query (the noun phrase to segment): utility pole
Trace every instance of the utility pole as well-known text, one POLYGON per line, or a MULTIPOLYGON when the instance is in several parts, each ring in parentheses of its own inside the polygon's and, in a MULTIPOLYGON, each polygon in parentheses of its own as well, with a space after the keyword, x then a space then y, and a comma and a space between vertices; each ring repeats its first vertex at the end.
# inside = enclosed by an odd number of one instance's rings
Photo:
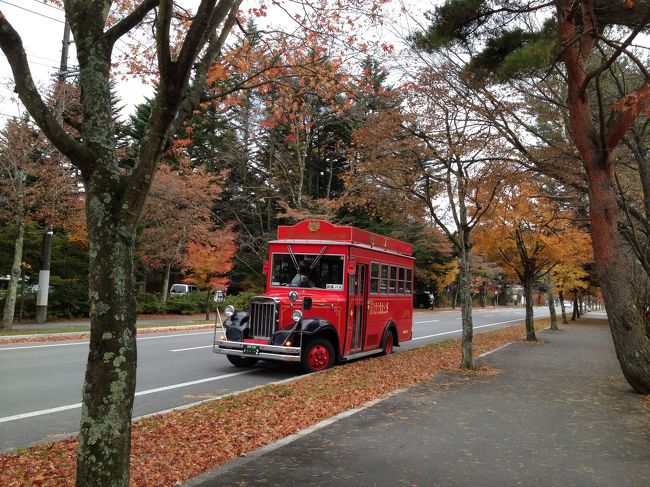
MULTIPOLYGON (((47 321, 47 311, 49 292, 50 266, 52 245, 53 230, 51 225, 47 225, 43 236, 42 247, 36 307, 36 323, 43 323, 47 321)), ((63 112, 65 104, 64 85, 68 69, 68 51, 70 43, 70 26, 66 20, 64 27, 60 65, 59 71, 57 75, 59 91, 57 105, 58 119, 59 123, 63 123, 63 112)))

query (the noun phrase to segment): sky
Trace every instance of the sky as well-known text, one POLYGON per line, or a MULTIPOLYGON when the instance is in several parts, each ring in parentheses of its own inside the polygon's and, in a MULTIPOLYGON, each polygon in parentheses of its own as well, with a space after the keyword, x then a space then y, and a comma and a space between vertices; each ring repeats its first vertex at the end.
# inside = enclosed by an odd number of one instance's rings
MULTIPOLYGON (((0 0, 0 9, 22 38, 32 74, 37 83, 44 87, 50 85, 55 78, 60 65, 64 24, 64 12, 58 7, 35 0, 0 0)), ((10 116, 16 116, 22 113, 24 109, 13 93, 13 84, 10 67, 4 54, 0 53, 0 126, 10 116)), ((152 94, 152 86, 143 85, 142 81, 134 77, 119 82, 118 95, 129 112, 135 104, 142 102, 145 96, 152 94)), ((76 53, 74 43, 69 46, 68 66, 71 70, 76 65, 76 53)), ((119 41, 116 49, 120 48, 119 41)))
MULTIPOLYGON (((64 13, 61 8, 45 3, 41 0, 0 0, 0 9, 22 38, 32 74, 37 83, 43 88, 50 86, 59 70, 64 26, 64 13)), ((10 68, 5 56, 0 51, 0 127, 8 117, 20 116, 24 110, 13 91, 13 83, 10 68)), ((132 112, 135 105, 144 101, 145 96, 151 96, 153 90, 151 84, 143 84, 142 80, 134 76, 118 80, 117 93, 124 108, 122 115, 125 116, 132 112)), ((392 23, 376 35, 387 36, 391 42, 399 43, 394 33, 397 24, 392 23)), ((257 21, 275 24, 286 22, 286 14, 275 14, 271 11, 269 17, 257 21)), ((77 61, 74 43, 69 48, 68 66, 71 70, 77 61)), ((403 1, 416 3, 420 5, 433 5, 437 0, 396 0, 397 9, 403 1)), ((198 5, 198 0, 180 1, 186 6, 198 5)), ((246 2, 250 6, 258 4, 257 0, 246 0, 242 8, 247 9, 246 2)), ((125 49, 124 41, 118 41, 116 50, 125 49)), ((413 6, 409 6, 410 11, 416 10, 413 6)))

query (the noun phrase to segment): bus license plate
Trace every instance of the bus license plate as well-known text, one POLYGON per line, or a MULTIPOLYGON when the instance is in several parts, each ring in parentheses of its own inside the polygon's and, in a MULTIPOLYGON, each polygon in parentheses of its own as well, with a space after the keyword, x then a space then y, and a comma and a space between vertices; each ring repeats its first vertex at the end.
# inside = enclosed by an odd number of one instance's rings
POLYGON ((252 345, 244 345, 243 350, 243 354, 250 355, 259 355, 260 351, 258 346, 252 345))

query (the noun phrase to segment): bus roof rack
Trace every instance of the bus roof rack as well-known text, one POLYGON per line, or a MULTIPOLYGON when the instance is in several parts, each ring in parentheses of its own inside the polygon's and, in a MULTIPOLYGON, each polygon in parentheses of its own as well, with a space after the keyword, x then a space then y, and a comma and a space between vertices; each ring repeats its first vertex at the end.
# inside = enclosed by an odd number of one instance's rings
POLYGON ((379 250, 385 250, 398 253, 407 256, 412 256, 412 245, 402 241, 350 226, 338 226, 322 220, 306 220, 291 226, 279 226, 277 233, 278 240, 304 240, 339 241, 343 243, 366 245, 379 250))

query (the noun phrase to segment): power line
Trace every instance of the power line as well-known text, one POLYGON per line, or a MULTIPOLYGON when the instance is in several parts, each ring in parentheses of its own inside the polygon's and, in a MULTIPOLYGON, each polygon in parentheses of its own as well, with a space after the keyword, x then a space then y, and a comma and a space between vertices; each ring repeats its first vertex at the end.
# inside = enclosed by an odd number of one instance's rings
POLYGON ((65 21, 40 13, 22 6, 16 5, 5 0, 0 0, 0 2, 5 4, 28 12, 60 23, 65 23, 65 21))
POLYGON ((40 0, 32 0, 35 2, 42 5, 49 7, 58 11, 64 11, 64 9, 55 5, 54 5, 47 3, 44 2, 40 0))
MULTIPOLYGON (((50 68, 57 69, 58 66, 50 64, 47 64, 32 60, 29 60, 29 64, 32 64, 46 67, 50 68)), ((41 57, 37 56, 33 56, 29 54, 26 55, 29 57, 35 57, 39 58, 41 57)), ((6 58, 6 54, 0 53, 0 55, 1 55, 6 58)), ((40 58, 42 59, 48 60, 54 62, 56 62, 55 61, 47 59, 47 58, 40 58)))

